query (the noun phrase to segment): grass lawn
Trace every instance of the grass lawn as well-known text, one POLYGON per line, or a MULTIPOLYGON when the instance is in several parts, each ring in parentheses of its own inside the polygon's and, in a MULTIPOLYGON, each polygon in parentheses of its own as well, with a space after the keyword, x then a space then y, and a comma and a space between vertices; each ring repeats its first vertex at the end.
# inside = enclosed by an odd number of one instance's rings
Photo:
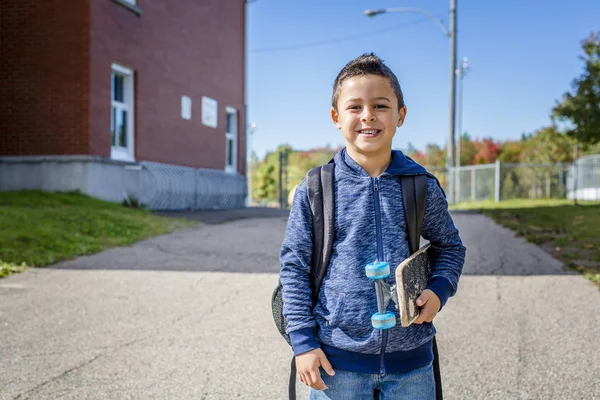
POLYGON ((0 192, 0 278, 33 266, 39 267, 84 255, 95 253, 110 247, 128 245, 145 238, 170 232, 176 229, 197 224, 188 220, 159 217, 146 210, 126 207, 118 204, 102 201, 77 193, 51 193, 39 191, 20 191, 16 192, 0 192))
POLYGON ((461 203, 450 207, 456 210, 477 210, 490 217, 497 223, 513 230, 530 241, 538 245, 571 268, 577 270, 600 287, 600 202, 580 202, 578 206, 573 206, 573 201, 563 200, 509 200, 496 203, 488 202, 461 203))

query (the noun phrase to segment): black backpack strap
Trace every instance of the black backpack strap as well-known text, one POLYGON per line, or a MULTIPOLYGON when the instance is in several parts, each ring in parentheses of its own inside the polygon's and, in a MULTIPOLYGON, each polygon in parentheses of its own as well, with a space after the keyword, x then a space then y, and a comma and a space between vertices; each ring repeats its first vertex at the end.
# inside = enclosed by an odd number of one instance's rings
POLYGON ((317 282, 317 271, 320 270, 320 263, 323 259, 324 248, 324 205, 321 166, 310 170, 307 175, 307 193, 312 215, 313 234, 312 237, 312 257, 310 275, 311 288, 313 295, 313 303, 316 302, 317 282))
POLYGON ((439 359, 436 337, 434 335, 433 342, 433 368, 435 384, 436 400, 443 400, 442 387, 439 359))
MULTIPOLYGON (((307 173, 307 193, 312 215, 313 231, 311 269, 310 276, 313 304, 317 301, 320 288, 327 271, 333 248, 335 233, 334 207, 335 203, 334 194, 334 163, 332 162, 312 169, 307 173)), ((296 400, 296 392, 295 387, 297 370, 293 356, 291 364, 288 392, 289 400, 296 400)))
POLYGON ((313 231, 311 271, 310 275, 313 298, 313 302, 316 302, 321 284, 327 272, 333 247, 335 222, 334 217, 334 207, 335 203, 334 194, 334 164, 330 163, 319 167, 311 169, 308 173, 307 178, 307 192, 312 214, 313 231))
POLYGON ((334 164, 330 163, 322 166, 320 171, 322 190, 322 226, 318 227, 322 234, 323 241, 321 244, 322 251, 321 258, 312 263, 314 281, 313 282, 313 296, 316 301, 322 282, 327 272, 332 253, 335 234, 335 205, 334 192, 335 188, 334 171, 334 164))
MULTIPOLYGON (((407 238, 409 245, 411 255, 418 250, 420 246, 420 242, 421 230, 425 212, 427 192, 427 176, 423 175, 418 175, 414 176, 403 176, 401 180, 407 230, 407 238)), ((443 400, 439 359, 436 337, 434 335, 433 342, 433 367, 436 390, 436 400, 443 400)))
POLYGON ((411 255, 418 250, 420 246, 420 240, 422 223, 424 218, 426 204, 427 190, 427 176, 423 175, 418 175, 414 176, 405 176, 401 177, 402 190, 407 230, 407 237, 411 255))
POLYGON ((297 371, 295 362, 295 358, 296 357, 292 356, 291 364, 289 381, 288 390, 288 394, 289 400, 296 400, 296 377, 297 371))

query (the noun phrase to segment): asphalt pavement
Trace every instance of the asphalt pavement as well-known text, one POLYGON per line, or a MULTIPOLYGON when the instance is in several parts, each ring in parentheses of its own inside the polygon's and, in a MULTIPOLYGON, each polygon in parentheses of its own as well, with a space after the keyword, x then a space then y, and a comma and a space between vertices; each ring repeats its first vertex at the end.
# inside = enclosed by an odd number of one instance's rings
MULTIPOLYGON (((277 282, 279 248, 288 215, 280 210, 241 210, 184 214, 205 223, 192 228, 40 269, 34 269, 0 280, 0 399, 286 399, 291 350, 273 327, 270 305, 271 293, 277 282)), ((583 277, 572 273, 545 252, 477 213, 454 213, 454 218, 469 252, 459 290, 436 319, 445 399, 600 399, 600 353, 597 348, 600 337, 600 291, 583 277)), ((306 398, 306 389, 299 384, 301 398, 306 398)))

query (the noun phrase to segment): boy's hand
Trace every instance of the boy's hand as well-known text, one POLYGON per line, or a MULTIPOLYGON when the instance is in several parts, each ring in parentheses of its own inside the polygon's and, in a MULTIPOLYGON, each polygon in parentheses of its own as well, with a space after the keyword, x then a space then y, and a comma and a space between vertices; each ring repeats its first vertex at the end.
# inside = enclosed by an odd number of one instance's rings
POLYGON ((317 390, 323 390, 327 389, 320 376, 319 366, 322 367, 325 372, 331 376, 336 375, 325 355, 321 349, 318 348, 299 355, 295 357, 296 367, 301 381, 305 384, 317 390))
POLYGON ((435 317, 439 311, 441 306, 441 301, 435 293, 429 289, 425 289, 421 294, 416 301, 417 306, 422 307, 419 316, 413 323, 416 324, 421 324, 424 322, 431 322, 435 317))

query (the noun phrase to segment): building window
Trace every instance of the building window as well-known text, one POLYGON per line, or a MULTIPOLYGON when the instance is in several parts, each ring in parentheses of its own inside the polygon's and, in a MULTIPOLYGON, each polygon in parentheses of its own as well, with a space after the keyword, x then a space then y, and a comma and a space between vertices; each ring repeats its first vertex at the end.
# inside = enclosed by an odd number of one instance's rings
POLYGON ((237 149, 238 127, 238 113, 236 109, 230 107, 226 107, 226 156, 225 171, 230 172, 237 172, 237 149))
POLYGON ((112 65, 111 86, 111 133, 112 137, 111 152, 111 158, 126 161, 134 161, 134 102, 134 79, 133 70, 114 64, 112 65))

